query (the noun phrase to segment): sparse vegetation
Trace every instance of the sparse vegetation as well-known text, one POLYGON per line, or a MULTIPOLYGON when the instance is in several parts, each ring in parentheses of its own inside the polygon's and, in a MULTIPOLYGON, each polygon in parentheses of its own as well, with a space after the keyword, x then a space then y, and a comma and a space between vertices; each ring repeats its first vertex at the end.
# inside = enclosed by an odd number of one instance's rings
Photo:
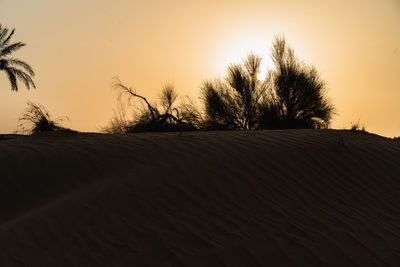
MULTIPOLYGON (((19 123, 17 132, 25 134, 35 134, 45 132, 62 131, 64 130, 71 131, 59 125, 55 121, 51 119, 49 113, 42 105, 33 103, 32 101, 27 103, 28 106, 25 111, 19 119, 19 123)), ((66 117, 62 118, 55 119, 60 122, 69 118, 66 117)))
POLYGON ((127 114, 127 108, 125 104, 120 101, 119 101, 117 105, 117 109, 113 111, 113 115, 108 125, 104 127, 100 128, 100 131, 105 133, 112 134, 121 134, 126 133, 128 127, 132 125, 133 121, 128 120, 127 117, 126 112, 127 114))
POLYGON ((210 128, 221 129, 239 129, 243 130, 260 129, 293 128, 327 128, 334 113, 334 107, 327 99, 325 95, 326 85, 320 77, 315 67, 305 65, 294 54, 294 50, 286 44, 286 40, 282 37, 277 37, 273 43, 272 56, 276 69, 269 72, 267 77, 263 82, 257 78, 260 71, 261 57, 251 54, 244 60, 243 65, 234 64, 228 67, 228 74, 223 80, 205 81, 201 89, 206 117, 206 123, 210 128))
POLYGON ((196 108, 195 104, 188 98, 180 105, 176 107, 175 103, 178 97, 173 85, 167 85, 163 87, 160 97, 160 104, 152 104, 144 97, 138 94, 135 89, 126 86, 117 78, 115 78, 114 88, 119 91, 118 101, 124 96, 128 97, 128 103, 131 103, 132 98, 139 99, 142 101, 142 108, 136 108, 134 114, 134 118, 131 120, 126 119, 126 111, 120 108, 119 112, 114 112, 114 116, 110 123, 110 125, 103 128, 104 131, 108 133, 127 133, 134 132, 157 131, 178 131, 197 130, 202 123, 201 113, 196 108))
POLYGON ((351 122, 350 129, 348 130, 353 131, 360 131, 365 132, 366 130, 364 125, 359 123, 361 122, 359 120, 356 122, 351 122))
POLYGON ((286 44, 286 40, 282 37, 277 37, 273 43, 272 56, 276 69, 269 72, 265 80, 258 79, 262 58, 253 54, 249 54, 242 64, 233 64, 228 67, 228 75, 222 79, 204 81, 201 90, 202 110, 190 99, 186 99, 179 106, 175 105, 178 95, 172 85, 165 85, 162 91, 159 104, 152 104, 144 96, 137 94, 135 89, 126 86, 116 77, 114 86, 119 92, 118 101, 124 96, 129 100, 133 98, 141 100, 142 108, 136 108, 134 117, 131 121, 126 118, 126 109, 119 106, 108 126, 104 127, 103 131, 109 133, 117 133, 151 131, 217 130, 225 129, 240 130, 289 128, 327 128, 334 113, 334 107, 327 99, 325 95, 326 87, 315 68, 306 65, 294 55, 294 50, 286 44))

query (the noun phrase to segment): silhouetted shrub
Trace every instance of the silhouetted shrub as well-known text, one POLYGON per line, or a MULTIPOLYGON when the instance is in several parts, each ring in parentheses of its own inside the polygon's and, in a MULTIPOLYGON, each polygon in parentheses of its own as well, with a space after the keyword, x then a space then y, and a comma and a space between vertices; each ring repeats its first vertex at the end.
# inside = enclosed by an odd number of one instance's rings
POLYGON ((188 124, 192 126, 196 129, 203 129, 205 126, 204 116, 197 102, 193 101, 190 97, 186 97, 181 100, 180 106, 179 104, 178 109, 180 113, 180 119, 188 124))
POLYGON ((205 81, 201 87, 206 123, 206 127, 214 129, 239 129, 243 130, 260 129, 293 128, 320 128, 328 126, 334 112, 334 108, 325 97, 325 84, 319 76, 316 68, 307 66, 295 57, 293 48, 288 47, 284 38, 279 37, 274 40, 272 51, 272 57, 275 64, 275 70, 270 71, 264 81, 257 79, 260 70, 261 58, 251 53, 244 61, 242 65, 235 64, 228 67, 228 74, 225 78, 214 81, 205 81))
POLYGON ((257 116, 258 129, 278 129, 285 128, 285 123, 283 119, 282 118, 282 114, 280 106, 278 102, 275 98, 271 96, 265 95, 265 96, 260 104, 259 110, 258 117, 257 116))
POLYGON ((366 130, 365 131, 365 126, 362 124, 360 124, 360 121, 356 121, 358 122, 352 122, 350 126, 350 129, 348 130, 353 131, 360 131, 365 132, 366 130))
POLYGON ((272 51, 272 58, 276 68, 269 72, 265 80, 258 80, 262 58, 251 53, 244 59, 243 64, 233 64, 228 66, 227 75, 223 79, 205 80, 201 87, 201 97, 204 107, 202 112, 190 99, 178 106, 174 106, 177 95, 172 85, 165 86, 161 93, 159 106, 149 103, 145 97, 138 95, 134 89, 125 86, 116 78, 115 87, 120 91, 119 100, 123 94, 129 98, 137 98, 142 100, 143 109, 136 109, 136 114, 133 120, 128 120, 120 114, 115 113, 110 126, 106 127, 106 132, 118 133, 125 132, 150 131, 177 131, 203 129, 208 130, 237 130, 292 128, 323 128, 328 126, 334 113, 334 107, 327 99, 325 95, 326 85, 320 77, 315 67, 306 65, 294 55, 294 50, 286 44, 286 40, 282 37, 277 37, 274 41, 272 51))
POLYGON ((127 109, 125 105, 120 101, 118 101, 117 108, 116 110, 113 110, 113 115, 108 125, 104 127, 100 128, 100 131, 105 133, 112 134, 119 134, 126 133, 127 128, 133 124, 133 122, 132 121, 127 119, 126 115, 127 109))
POLYGON ((261 58, 253 54, 249 54, 247 58, 244 60, 243 65, 235 64, 229 66, 227 75, 223 80, 209 81, 204 82, 201 89, 205 109, 206 123, 206 127, 214 129, 235 129, 248 130, 255 129, 257 120, 258 111, 265 89, 264 83, 257 78, 260 71, 261 58))
POLYGON ((324 82, 320 77, 315 67, 306 65, 295 56, 293 48, 289 47, 284 37, 277 37, 274 41, 272 51, 272 58, 275 65, 275 70, 271 71, 268 76, 267 81, 269 97, 265 98, 266 102, 261 109, 259 128, 322 128, 328 126, 332 117, 334 110, 333 105, 329 103, 325 96, 326 87, 324 82))
POLYGON ((136 93, 136 90, 123 85, 121 81, 116 77, 114 86, 119 92, 119 96, 118 98, 120 101, 122 96, 127 96, 130 104, 131 98, 137 98, 142 100, 144 104, 142 109, 136 109, 135 116, 132 120, 128 120, 123 116, 116 114, 111 122, 111 125, 104 128, 106 132, 117 133, 167 131, 180 131, 197 130, 200 126, 202 122, 201 113, 197 110, 196 110, 194 105, 189 99, 180 106, 175 106, 174 104, 178 96, 173 86, 169 85, 164 86, 160 96, 159 108, 156 104, 151 104, 146 98, 136 93))
MULTIPOLYGON (((19 119, 19 123, 17 132, 28 134, 35 134, 44 132, 61 131, 65 130, 68 131, 72 131, 60 126, 54 121, 50 119, 49 113, 42 105, 31 102, 27 103, 28 106, 25 111, 19 119), (28 126, 26 125, 28 122, 28 126)), ((58 121, 62 121, 69 118, 65 117, 56 119, 58 121)))

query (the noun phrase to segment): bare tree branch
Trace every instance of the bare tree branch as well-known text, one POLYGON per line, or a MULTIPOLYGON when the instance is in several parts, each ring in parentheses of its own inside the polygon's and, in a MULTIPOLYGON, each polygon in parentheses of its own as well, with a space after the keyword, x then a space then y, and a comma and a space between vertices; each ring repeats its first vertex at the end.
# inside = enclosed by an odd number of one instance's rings
POLYGON ((126 86, 120 81, 118 77, 114 77, 115 80, 114 87, 115 88, 122 90, 122 92, 141 99, 146 103, 153 119, 154 121, 156 117, 155 113, 158 113, 158 111, 153 107, 151 105, 147 100, 146 98, 140 95, 136 94, 136 91, 132 88, 130 88, 126 86))

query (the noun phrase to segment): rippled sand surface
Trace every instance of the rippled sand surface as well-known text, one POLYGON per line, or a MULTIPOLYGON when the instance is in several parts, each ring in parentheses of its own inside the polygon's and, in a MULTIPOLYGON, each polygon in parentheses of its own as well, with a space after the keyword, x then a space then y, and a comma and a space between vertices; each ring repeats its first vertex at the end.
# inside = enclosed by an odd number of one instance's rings
POLYGON ((275 130, 277 131, 155 133, 120 135, 111 135, 72 133, 67 134, 57 133, 26 137, 14 136, 0 141, 0 266, 400 266, 400 142, 367 133, 329 130, 275 130))

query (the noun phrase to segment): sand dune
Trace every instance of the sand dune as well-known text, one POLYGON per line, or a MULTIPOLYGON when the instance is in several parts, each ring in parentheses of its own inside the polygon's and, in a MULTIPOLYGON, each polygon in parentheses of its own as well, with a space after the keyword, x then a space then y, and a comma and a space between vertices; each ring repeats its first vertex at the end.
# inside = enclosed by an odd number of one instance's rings
POLYGON ((233 132, 155 133, 126 135, 68 134, 57 133, 27 137, 15 137, 0 141, 0 165, 1 169, 0 190, 0 266, 400 266, 400 142, 367 133, 329 130, 284 130, 278 131, 233 132))

